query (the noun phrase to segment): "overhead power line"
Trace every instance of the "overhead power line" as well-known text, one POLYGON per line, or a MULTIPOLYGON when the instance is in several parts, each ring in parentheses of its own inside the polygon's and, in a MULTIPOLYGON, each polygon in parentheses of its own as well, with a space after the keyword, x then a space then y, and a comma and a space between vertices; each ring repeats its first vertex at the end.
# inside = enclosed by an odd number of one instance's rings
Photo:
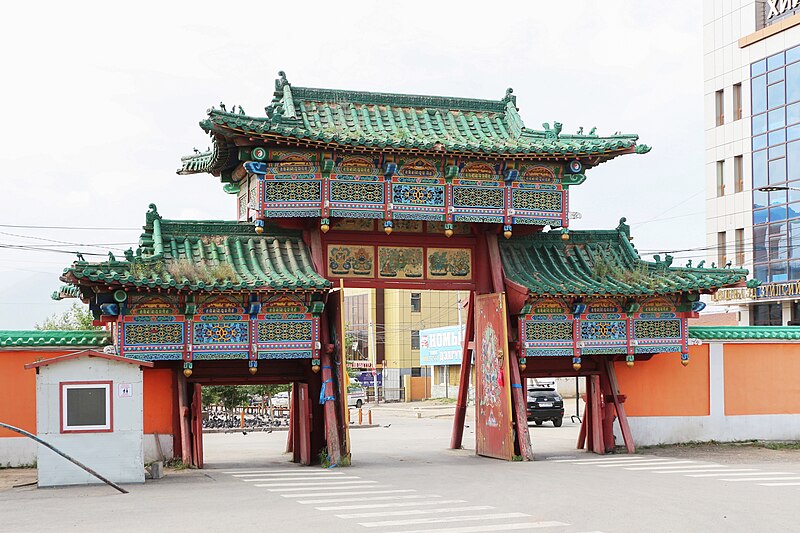
POLYGON ((67 226, 56 226, 34 225, 24 225, 4 224, 0 224, 0 227, 11 228, 43 229, 66 230, 102 230, 125 231, 129 230, 134 231, 140 231, 142 227, 89 227, 67 226))

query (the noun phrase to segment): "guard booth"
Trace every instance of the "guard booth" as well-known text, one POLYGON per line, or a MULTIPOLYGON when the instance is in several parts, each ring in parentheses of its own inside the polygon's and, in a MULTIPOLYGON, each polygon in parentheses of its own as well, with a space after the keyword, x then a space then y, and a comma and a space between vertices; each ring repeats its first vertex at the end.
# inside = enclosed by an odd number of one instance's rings
MULTIPOLYGON (((38 436, 61 451, 87 465, 115 483, 144 483, 143 422, 143 367, 153 367, 151 362, 128 359, 94 350, 87 350, 26 364, 24 368, 36 370, 36 423, 38 436)), ((37 456, 38 487, 101 483, 97 478, 39 444, 37 456)))

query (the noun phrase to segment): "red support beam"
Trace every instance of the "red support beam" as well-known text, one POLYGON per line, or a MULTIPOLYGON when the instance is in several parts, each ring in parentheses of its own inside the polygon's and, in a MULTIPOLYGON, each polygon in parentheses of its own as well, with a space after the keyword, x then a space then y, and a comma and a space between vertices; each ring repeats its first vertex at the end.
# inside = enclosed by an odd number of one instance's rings
POLYGON ((605 361, 614 403, 620 427, 627 453, 631 454, 635 453, 635 447, 623 403, 621 398, 615 371, 614 362, 607 358, 605 361))
POLYGON ((181 372, 178 376, 178 407, 180 419, 181 453, 181 458, 184 464, 189 465, 193 464, 192 455, 190 429, 190 415, 188 403, 188 389, 186 377, 181 372))
POLYGON ((603 428, 601 411, 602 397, 600 385, 600 375, 591 375, 589 379, 591 399, 591 414, 590 427, 591 431, 590 438, 592 447, 591 451, 598 454, 605 454, 603 442, 603 428))
POLYGON ((466 310, 466 319, 465 330, 462 349, 462 361, 459 380, 459 386, 452 433, 450 447, 452 449, 460 449, 462 446, 463 432, 465 421, 469 387, 470 383, 472 352, 469 347, 474 341, 474 315, 473 311, 475 295, 474 292, 470 292, 466 310))

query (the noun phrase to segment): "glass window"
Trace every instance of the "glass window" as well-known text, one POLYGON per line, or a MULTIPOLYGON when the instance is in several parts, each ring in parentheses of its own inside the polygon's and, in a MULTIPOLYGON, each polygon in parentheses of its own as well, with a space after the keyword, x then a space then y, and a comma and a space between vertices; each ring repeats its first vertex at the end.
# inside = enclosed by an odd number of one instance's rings
POLYGON ((753 247, 754 257, 754 261, 758 262, 767 260, 766 237, 766 226, 759 226, 754 228, 754 243, 753 247))
POLYGON ((800 122, 800 103, 795 103, 787 107, 787 124, 791 124, 795 123, 800 122))
POLYGON ((780 204, 785 204, 787 200, 787 191, 783 190, 773 191, 768 193, 768 200, 770 206, 774 206, 780 204))
POLYGON ((739 155, 734 157, 734 184, 735 188, 734 192, 738 193, 743 191, 743 156, 739 155))
MULTIPOLYGON (((766 133, 767 129, 767 114, 760 114, 752 117, 752 135, 757 135, 761 134, 766 133)), ((800 109, 798 109, 798 121, 800 121, 800 109)))
POLYGON ((784 81, 784 69, 780 69, 769 72, 767 76, 767 83, 770 84, 780 81, 784 81))
POLYGON ((725 265, 727 261, 726 233, 727 232, 718 232, 717 245, 717 262, 720 267, 725 265))
POLYGON ((758 326, 780 326, 782 323, 782 311, 780 302, 773 304, 762 304, 754 305, 751 310, 751 325, 758 326))
POLYGON ((798 46, 793 48, 786 51, 786 64, 791 63, 794 61, 800 60, 800 46, 798 46))
POLYGON ((421 293, 411 293, 410 298, 410 302, 411 312, 417 313, 421 312, 421 293))
POLYGON ((724 161, 718 161, 716 164, 716 173, 717 195, 718 197, 726 195, 725 194, 724 166, 724 161))
POLYGON ((787 143, 787 156, 788 174, 789 178, 793 180, 800 179, 800 142, 798 141, 787 143))
POLYGON ((724 124, 724 90, 718 90, 715 94, 716 125, 719 126, 724 124))
POLYGON ((769 208, 769 218, 771 222, 781 221, 786 219, 787 212, 785 204, 780 206, 774 206, 769 208))
POLYGON ((773 146, 785 142, 785 129, 779 129, 768 134, 768 146, 773 146))
POLYGON ((767 90, 767 100, 768 108, 771 109, 785 104, 785 82, 781 82, 769 86, 767 90))
POLYGON ((783 282, 788 280, 788 266, 786 262, 782 261, 770 263, 770 280, 773 282, 783 282))
POLYGON ((768 170, 768 180, 769 184, 779 184, 786 181, 786 169, 785 158, 769 161, 768 170))
MULTIPOLYGON (((790 279, 795 280, 800 279, 800 261, 796 260, 789 262, 789 273, 790 279)), ((799 304, 794 304, 797 305, 799 304)))
MULTIPOLYGON (((791 202, 800 202, 800 190, 796 190, 790 189, 788 192, 788 201, 791 202)), ((794 184, 798 182, 791 182, 789 185, 798 188, 800 188, 799 186, 794 184)))
POLYGON ((735 229, 735 243, 736 265, 740 266, 744 264, 744 229, 735 229))
POLYGON ((789 224, 792 232, 796 231, 795 235, 797 236, 798 240, 800 240, 800 223, 796 219, 797 219, 800 218, 800 203, 796 202, 788 205, 787 210, 789 219, 795 219, 795 220, 789 224))
POLYGON ((787 140, 791 141, 792 140, 796 140, 800 139, 800 124, 797 124, 788 128, 787 129, 787 140))
POLYGON ((112 431, 111 422, 111 401, 110 392, 111 384, 107 382, 100 382, 96 383, 61 383, 61 408, 62 432, 79 431, 112 431))
POLYGON ((757 189, 766 185, 767 183, 767 152, 762 150, 763 151, 753 152, 752 167, 753 189, 757 189))
POLYGON ((768 222, 768 209, 762 209, 758 210, 754 210, 753 215, 753 221, 754 225, 763 224, 768 222))
POLYGON ((800 63, 794 63, 796 64, 786 67, 786 79, 787 101, 792 102, 800 100, 800 63))
POLYGON ((767 58, 767 70, 772 70, 783 65, 784 65, 784 56, 783 51, 779 53, 774 55, 767 58))
POLYGON ((751 76, 757 76, 766 72, 766 60, 761 60, 756 62, 751 65, 751 76))
POLYGON ((786 124, 785 117, 785 108, 781 108, 770 111, 768 114, 768 130, 774 130, 779 128, 783 128, 786 124))
POLYGON ((411 333, 411 349, 414 350, 419 350, 420 348, 420 337, 419 330, 412 330, 411 333))
MULTIPOLYGON (((789 241, 788 258, 800 259, 800 221, 795 220, 790 222, 789 223, 789 241)), ((791 278, 794 279, 800 279, 800 278, 791 278)))
POLYGON ((768 268, 766 263, 760 264, 755 264, 754 269, 753 277, 763 282, 767 281, 768 273, 768 268))
POLYGON ((741 83, 733 84, 733 121, 742 119, 742 106, 741 87, 741 83))
POLYGON ((770 160, 780 158, 786 156, 786 144, 781 144, 776 146, 769 148, 768 152, 768 156, 770 160))
POLYGON ((767 107, 766 90, 766 76, 760 76, 753 79, 751 83, 752 99, 752 112, 754 115, 766 111, 767 107))
POLYGON ((762 149, 767 146, 767 135, 759 135, 754 137, 753 138, 752 143, 752 147, 753 151, 762 149))

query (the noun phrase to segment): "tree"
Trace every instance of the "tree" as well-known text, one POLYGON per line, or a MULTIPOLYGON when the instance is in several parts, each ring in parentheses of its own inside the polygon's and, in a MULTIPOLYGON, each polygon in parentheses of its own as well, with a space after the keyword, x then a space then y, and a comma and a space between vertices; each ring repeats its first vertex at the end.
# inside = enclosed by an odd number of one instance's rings
POLYGON ((77 302, 73 302, 71 308, 59 314, 54 314, 47 318, 40 324, 35 324, 35 329, 40 330, 83 330, 102 329, 92 325, 93 317, 91 311, 77 302))

